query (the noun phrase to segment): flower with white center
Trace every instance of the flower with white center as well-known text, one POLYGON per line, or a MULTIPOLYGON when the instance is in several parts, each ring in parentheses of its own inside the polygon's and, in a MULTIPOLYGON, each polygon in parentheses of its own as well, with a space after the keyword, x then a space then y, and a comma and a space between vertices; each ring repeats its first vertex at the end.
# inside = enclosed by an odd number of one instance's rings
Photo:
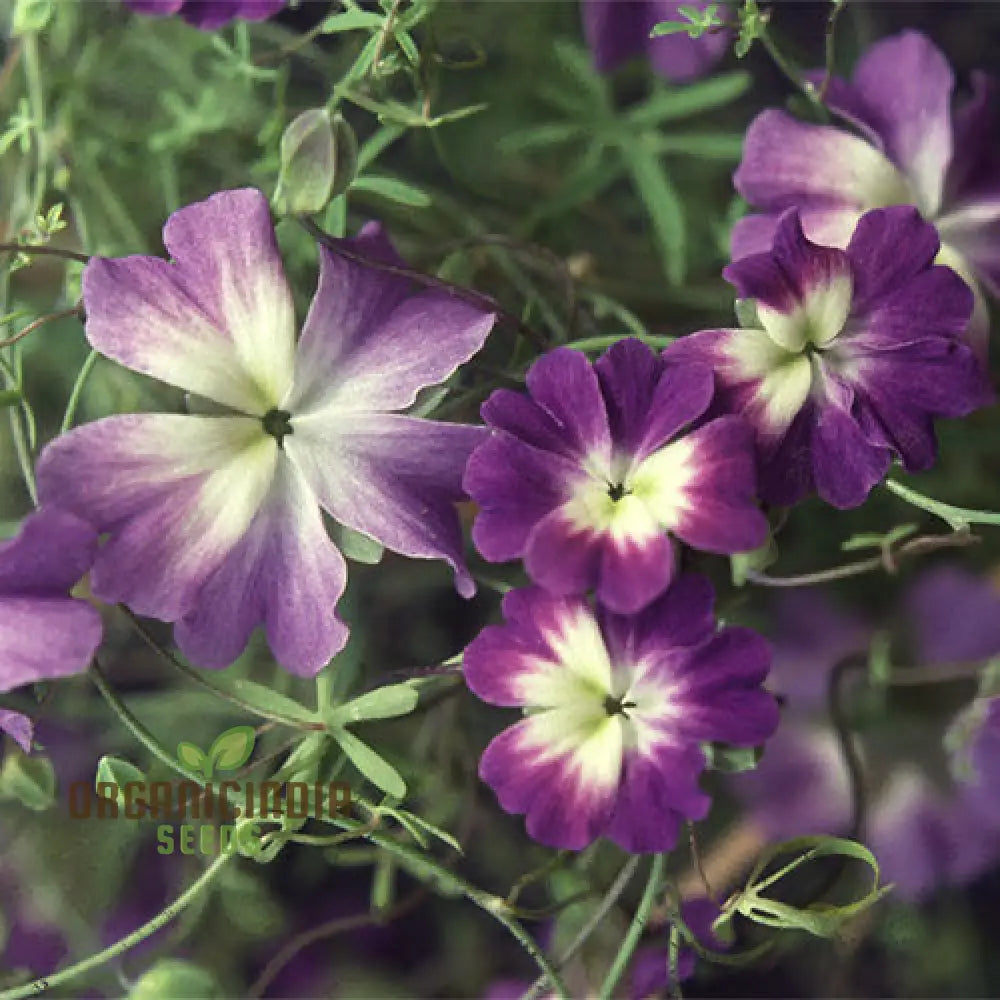
MULTIPOLYGON (((861 58, 850 82, 834 78, 826 92, 826 104, 859 134, 840 126, 807 124, 778 109, 761 112, 748 129, 742 162, 733 179, 738 191, 758 212, 738 222, 731 239, 734 259, 769 249, 782 211, 797 206, 807 235, 816 242, 845 248, 862 213, 875 208, 909 203, 938 228, 941 240, 939 263, 955 268, 976 292, 976 309, 967 335, 979 354, 984 357, 989 323, 979 284, 1000 297, 1000 147, 996 79, 984 73, 972 74, 973 97, 954 111, 951 103, 956 79, 945 57, 925 35, 909 30, 875 43, 861 58)), ((821 71, 812 78, 817 83, 824 75, 821 71)))
POLYGON ((487 627, 464 652, 465 682, 478 697, 492 704, 525 709, 526 718, 496 736, 480 761, 479 776, 494 789, 504 810, 526 816, 528 835, 549 846, 577 850, 604 835, 630 852, 666 851, 674 847, 681 822, 706 816, 710 800, 697 783, 706 761, 701 744, 715 740, 746 747, 760 744, 773 733, 779 717, 775 700, 760 687, 771 663, 768 644, 747 628, 715 629, 712 588, 702 576, 681 576, 661 598, 636 615, 620 616, 599 607, 596 613, 582 598, 559 598, 536 588, 508 592, 502 604, 506 624, 487 627))
POLYGON ((663 354, 668 361, 712 364, 720 387, 712 412, 738 412, 755 426, 761 497, 772 504, 791 505, 813 490, 839 509, 858 506, 886 473, 894 455, 908 472, 929 469, 937 455, 932 418, 965 416, 991 398, 986 375, 972 349, 961 339, 973 307, 972 291, 952 269, 934 264, 939 248, 937 233, 912 207, 902 206, 871 211, 861 218, 846 250, 816 245, 805 237, 797 210, 789 210, 780 221, 771 250, 733 262, 723 273, 745 298, 755 300, 757 322, 743 329, 703 331, 677 340, 663 354))
POLYGON ((529 577, 550 592, 566 595, 595 591, 602 604, 619 613, 635 612, 664 592, 675 572, 674 536, 698 549, 727 554, 754 549, 765 541, 768 524, 756 504, 751 428, 736 417, 714 420, 683 436, 681 432, 705 413, 713 395, 713 375, 704 364, 665 365, 644 343, 631 339, 618 342, 593 365, 578 351, 562 347, 540 358, 527 373, 528 395, 498 389, 480 411, 494 434, 474 451, 465 474, 465 489, 481 508, 472 531, 477 549, 492 562, 523 557, 529 577))
MULTIPOLYGON (((43 508, 26 518, 17 537, 0 544, 0 693, 40 681, 50 680, 85 671, 102 638, 102 626, 98 611, 87 602, 70 597, 70 591, 90 569, 97 546, 97 534, 90 525, 65 511, 43 508)), ((0 729, 11 733, 23 745, 30 742, 30 723, 16 712, 0 712, 0 729)))
POLYGON ((462 498, 461 471, 483 429, 408 417, 397 412, 413 404, 419 389, 442 381, 482 346, 495 316, 439 289, 422 289, 375 263, 401 264, 379 225, 369 225, 344 248, 374 263, 366 266, 322 248, 319 285, 297 343, 292 302, 264 195, 250 189, 223 192, 173 213, 163 231, 171 261, 142 256, 92 259, 83 273, 87 339, 100 352, 132 369, 222 404, 232 415, 133 414, 110 417, 72 431, 47 446, 38 466, 40 496, 86 519, 108 538, 98 553, 90 582, 100 600, 126 603, 136 613, 176 623, 175 638, 181 650, 200 666, 225 667, 240 654, 255 626, 262 624, 278 661, 294 674, 313 675, 344 645, 348 630, 334 612, 346 582, 346 564, 324 528, 322 513, 406 556, 446 560, 454 568, 459 592, 470 597, 475 587, 463 563, 462 537, 454 503, 462 498))

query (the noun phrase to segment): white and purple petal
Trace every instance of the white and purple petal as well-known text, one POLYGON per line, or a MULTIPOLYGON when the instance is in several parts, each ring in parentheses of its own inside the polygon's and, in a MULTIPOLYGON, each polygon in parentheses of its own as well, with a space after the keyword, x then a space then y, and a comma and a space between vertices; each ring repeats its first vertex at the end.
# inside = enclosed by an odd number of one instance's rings
POLYGON ((378 541, 393 551, 413 558, 442 559, 454 569, 457 591, 468 598, 476 591, 464 561, 464 544, 455 504, 466 497, 461 484, 464 467, 474 447, 483 441, 487 431, 481 427, 425 420, 394 414, 368 413, 344 413, 333 416, 327 411, 292 419, 293 433, 284 438, 284 449, 301 470, 321 505, 335 520, 378 541))
POLYGON ((83 295, 88 339, 97 350, 129 368, 258 417, 279 404, 291 387, 294 347, 294 314, 290 290, 286 282, 266 199, 257 189, 224 191, 174 212, 164 227, 164 243, 174 263, 151 257, 92 258, 83 274, 83 295))
POLYGON ((701 364, 667 365, 646 345, 633 337, 613 344, 594 364, 606 406, 616 454, 628 456, 631 461, 640 461, 702 415, 710 404, 714 387, 710 367, 701 364))
POLYGON ((480 760, 479 775, 494 791, 504 811, 525 815, 528 835, 541 843, 565 850, 580 850, 604 833, 613 810, 621 779, 623 747, 622 721, 619 716, 608 716, 598 704, 588 713, 573 707, 550 708, 534 714, 499 734, 489 745, 480 760))
POLYGON ((632 475, 632 492, 645 503, 658 523, 695 548, 725 554, 751 550, 763 544, 767 536, 767 521, 757 506, 752 427, 740 417, 724 417, 711 421, 689 435, 666 446, 645 460, 632 475))
POLYGON ((399 410, 411 405, 422 388, 441 382, 480 349, 495 321, 495 314, 444 290, 424 288, 383 266, 405 268, 379 224, 369 223, 354 240, 337 241, 347 256, 321 245, 319 283, 303 329, 296 358, 295 388, 284 407, 299 414, 321 410, 371 411, 374 399, 380 412, 399 410))
POLYGON ((274 657, 288 671, 303 676, 314 676, 347 641, 347 629, 334 610, 346 586, 347 573, 344 559, 327 534, 318 504, 298 468, 281 454, 269 490, 243 536, 201 587, 195 607, 177 622, 174 635, 179 648, 191 661, 208 668, 222 668, 231 664, 243 650, 253 629, 262 624, 274 657))
POLYGON ((105 601, 126 603, 137 613, 172 622, 191 612, 202 586, 246 532, 270 488, 278 451, 275 439, 264 433, 259 420, 239 417, 205 417, 159 414, 114 416, 80 427, 56 439, 44 451, 37 466, 41 499, 72 512, 109 537, 97 555, 90 580, 95 594, 105 601))

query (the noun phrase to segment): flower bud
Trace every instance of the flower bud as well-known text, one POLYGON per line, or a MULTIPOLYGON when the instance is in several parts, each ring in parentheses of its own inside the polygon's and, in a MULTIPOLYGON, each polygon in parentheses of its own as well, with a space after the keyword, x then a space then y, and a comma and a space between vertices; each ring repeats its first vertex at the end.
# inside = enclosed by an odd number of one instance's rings
POLYGON ((311 109, 302 113, 293 120, 283 134, 280 145, 281 163, 279 178, 273 201, 276 212, 280 214, 312 214, 321 210, 330 199, 344 192, 353 180, 357 165, 357 143, 352 129, 339 113, 330 116, 325 109, 311 109))

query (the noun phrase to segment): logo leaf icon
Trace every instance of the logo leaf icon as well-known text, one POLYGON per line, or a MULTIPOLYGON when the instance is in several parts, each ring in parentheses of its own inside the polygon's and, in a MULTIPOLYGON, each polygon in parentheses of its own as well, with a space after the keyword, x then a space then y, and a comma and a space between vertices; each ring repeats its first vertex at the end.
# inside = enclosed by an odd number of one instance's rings
POLYGON ((197 745, 185 741, 178 744, 177 757, 179 762, 190 770, 196 770, 206 775, 206 767, 209 763, 208 759, 201 749, 197 745))
POLYGON ((215 740, 210 749, 208 755, 212 767, 227 771, 236 769, 247 761, 253 750, 255 742, 255 733, 253 727, 245 725, 231 728, 222 734, 215 740))

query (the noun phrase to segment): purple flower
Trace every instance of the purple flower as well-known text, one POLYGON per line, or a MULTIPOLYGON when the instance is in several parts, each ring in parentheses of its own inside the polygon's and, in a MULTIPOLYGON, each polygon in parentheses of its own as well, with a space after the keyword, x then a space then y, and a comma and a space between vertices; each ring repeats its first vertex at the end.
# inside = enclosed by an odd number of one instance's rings
MULTIPOLYGON (((102 628, 98 611, 86 602, 69 597, 69 590, 86 574, 92 563, 98 540, 91 526, 65 511, 43 508, 26 518, 18 536, 0 545, 0 693, 28 684, 66 676, 85 670, 101 640, 102 628)), ((30 723, 16 712, 5 712, 0 726, 28 750, 31 738, 30 723)))
POLYGON ((237 18, 256 21, 268 19, 285 7, 287 0, 122 0, 129 8, 140 13, 157 16, 164 16, 178 14, 187 22, 204 30, 213 30, 237 18))
POLYGON ((734 417, 715 420, 680 438, 676 435, 705 412, 713 394, 713 375, 705 365, 666 365, 637 339, 616 343, 593 367, 580 352, 561 347, 538 360, 527 373, 528 395, 499 389, 483 405, 481 413, 495 433, 473 452, 465 476, 464 487, 481 508, 472 531, 477 548, 491 562, 523 557, 527 572, 536 583, 555 594, 572 595, 595 589, 599 600, 612 611, 629 614, 645 606, 667 588, 674 573, 673 535, 695 548, 723 554, 751 550, 765 541, 767 522, 756 506, 751 431, 746 422, 734 417))
MULTIPOLYGON (((880 861, 884 881, 894 883, 902 897, 916 900, 941 885, 967 883, 1000 859, 1000 800, 995 779, 1000 775, 1000 709, 979 698, 947 726, 948 737, 939 740, 945 720, 890 712, 884 727, 869 726, 858 744, 864 772, 865 820, 861 835, 880 861), (946 750, 958 728, 964 727, 966 740, 949 767, 946 750)), ((826 719, 826 686, 830 671, 845 654, 865 651, 870 629, 856 619, 834 609, 818 594, 804 593, 782 602, 779 627, 774 630, 773 687, 787 697, 781 724, 756 770, 731 776, 732 787, 749 806, 754 821, 773 841, 806 834, 844 834, 849 830, 853 814, 851 785, 838 737, 826 719), (806 615, 813 626, 813 644, 802 641, 802 630, 787 631, 780 624, 806 615)), ((917 665, 945 664, 1000 654, 1000 635, 994 626, 1000 615, 1000 596, 985 582, 949 566, 925 572, 906 596, 904 626, 915 638, 913 656, 917 665), (942 622, 949 626, 937 635, 931 631, 942 622), (930 623, 916 616, 930 613, 930 623)))
MULTIPOLYGON (((324 528, 321 512, 409 557, 444 559, 454 568, 459 592, 468 597, 475 587, 464 566, 462 538, 454 502, 462 497, 461 471, 483 429, 418 419, 396 413, 412 404, 419 390, 447 377, 482 345, 495 317, 439 290, 415 290, 408 279, 353 262, 322 248, 319 285, 297 344, 292 304, 264 195, 251 189, 223 192, 172 214, 163 235, 172 262, 150 257, 92 258, 82 278, 88 337, 93 347, 135 371, 155 377, 228 408, 232 415, 117 415, 77 429, 49 444, 38 465, 40 494, 85 518, 109 538, 95 557, 92 588, 102 600, 127 603, 139 614, 176 622, 175 638, 184 653, 206 667, 225 667, 239 655, 255 626, 262 623, 277 660, 294 674, 313 675, 345 644, 348 628, 333 614, 346 582, 346 564, 324 528)), ((375 261, 400 263, 380 226, 371 224, 344 247, 375 261)))
MULTIPOLYGON (((646 946, 637 950, 633 961, 629 996, 634 1000, 663 995, 670 988, 669 950, 662 946, 646 946)), ((713 933, 713 923, 721 913, 719 906, 707 898, 695 898, 683 902, 681 909, 681 916, 685 924, 700 944, 705 948, 716 951, 726 950, 728 946, 713 933)), ((679 950, 677 965, 678 981, 682 982, 692 977, 696 971, 697 953, 690 945, 682 944, 679 950)))
POLYGON ((873 45, 858 63, 852 82, 834 80, 826 98, 829 106, 860 132, 859 136, 841 127, 806 124, 779 110, 765 111, 754 120, 747 134, 743 160, 734 178, 737 189, 761 214, 742 219, 733 232, 733 257, 741 257, 768 249, 782 211, 798 206, 807 235, 822 244, 845 247, 861 214, 874 208, 910 203, 938 228, 942 240, 940 262, 955 268, 976 292, 976 308, 969 337, 984 352, 989 319, 977 283, 982 282, 994 296, 1000 294, 1000 150, 995 83, 987 74, 973 73, 973 99, 952 114, 953 73, 942 53, 922 33, 907 31, 873 45))
MULTIPOLYGON (((593 54, 595 68, 602 73, 609 73, 632 57, 647 53, 655 72, 677 83, 691 82, 707 73, 724 55, 730 40, 729 32, 722 31, 706 32, 696 39, 684 32, 652 38, 649 33, 655 25, 664 21, 685 21, 678 8, 685 5, 678 0, 583 0, 582 10, 585 35, 593 54)), ((694 0, 687 5, 702 11, 709 5, 705 0, 694 0)))
POLYGON ((932 418, 965 416, 989 398, 988 381, 980 363, 961 337, 972 309, 972 292, 952 269, 933 265, 940 245, 935 231, 913 208, 902 206, 871 211, 860 218, 846 250, 819 246, 805 238, 797 209, 788 210, 779 221, 772 250, 731 263, 724 274, 743 297, 756 300, 757 321, 748 328, 704 331, 674 342, 663 354, 669 360, 712 363, 720 383, 719 410, 743 413, 756 428, 761 497, 773 504, 791 505, 813 490, 839 509, 858 506, 886 473, 894 455, 908 472, 928 469, 937 457, 932 418))
POLYGON ((526 718, 496 736, 480 761, 479 776, 492 787, 505 811, 526 815, 528 835, 549 846, 577 850, 604 835, 632 853, 671 850, 681 822, 706 816, 710 800, 697 783, 706 761, 700 743, 718 741, 753 747, 773 733, 778 718, 775 700, 761 688, 771 660, 768 646, 758 634, 744 628, 715 629, 712 588, 702 576, 680 577, 664 596, 636 616, 618 616, 602 608, 596 611, 580 598, 560 598, 535 588, 510 591, 502 601, 506 624, 487 627, 467 648, 464 658, 465 679, 474 694, 492 704, 526 709, 526 718))

